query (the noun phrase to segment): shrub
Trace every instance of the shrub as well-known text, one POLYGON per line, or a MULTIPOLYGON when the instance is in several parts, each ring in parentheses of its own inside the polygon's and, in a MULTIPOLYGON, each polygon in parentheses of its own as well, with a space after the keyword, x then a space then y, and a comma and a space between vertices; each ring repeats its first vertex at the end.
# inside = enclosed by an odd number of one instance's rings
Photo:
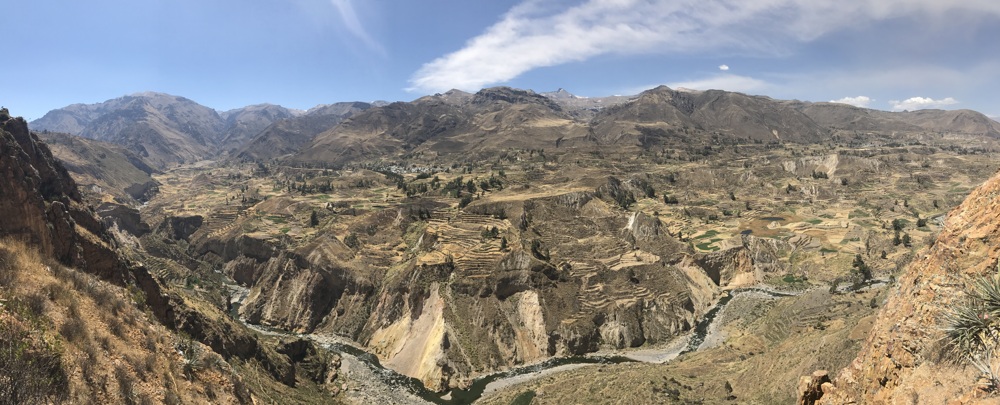
POLYGON ((344 238, 343 243, 347 246, 353 249, 355 249, 359 247, 360 246, 360 242, 357 235, 354 233, 350 233, 349 235, 344 238))
POLYGON ((1000 360, 996 356, 1000 350, 1000 324, 996 321, 1000 315, 1000 275, 989 277, 985 277, 975 280, 967 292, 968 298, 964 304, 953 307, 950 311, 946 312, 944 318, 945 323, 946 343, 952 354, 958 359, 966 360, 984 375, 992 391, 1000 388, 1000 360))
POLYGON ((134 379, 123 366, 120 365, 115 367, 115 377, 118 382, 119 388, 119 392, 122 397, 123 403, 130 405, 137 404, 138 402, 138 396, 134 389, 135 383, 134 379))
POLYGON ((48 304, 48 298, 42 291, 36 291, 27 295, 25 302, 29 311, 31 312, 33 316, 39 316, 44 315, 48 304))
POLYGON ((4 247, 0 247, 0 287, 8 287, 14 285, 16 282, 19 274, 20 267, 14 262, 15 258, 13 252, 4 247))
POLYGON ((193 380, 197 372, 204 368, 203 355, 203 351, 201 345, 190 337, 185 335, 176 343, 175 348, 182 353, 183 359, 183 371, 185 375, 189 380, 193 380))
POLYGON ((473 200, 473 199, 472 195, 467 194, 463 196, 462 196, 460 201, 459 204, 459 208, 464 208, 470 204, 473 200))
POLYGON ((0 403, 5 404, 34 403, 58 403, 65 399, 68 392, 68 378, 62 365, 62 353, 57 347, 45 341, 33 337, 32 331, 28 329, 20 322, 0 313, 0 403))
POLYGON ((59 329, 59 333, 67 340, 71 342, 78 343, 82 342, 89 336, 86 324, 80 318, 71 316, 70 318, 65 321, 59 329))

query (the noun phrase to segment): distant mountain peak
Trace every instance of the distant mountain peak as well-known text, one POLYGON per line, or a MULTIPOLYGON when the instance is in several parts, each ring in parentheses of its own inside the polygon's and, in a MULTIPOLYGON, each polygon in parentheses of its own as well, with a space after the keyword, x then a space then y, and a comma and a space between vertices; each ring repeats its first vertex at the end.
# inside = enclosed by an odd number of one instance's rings
POLYGON ((556 91, 542 93, 542 95, 556 100, 579 99, 585 99, 588 97, 582 97, 571 93, 563 88, 559 87, 556 91))

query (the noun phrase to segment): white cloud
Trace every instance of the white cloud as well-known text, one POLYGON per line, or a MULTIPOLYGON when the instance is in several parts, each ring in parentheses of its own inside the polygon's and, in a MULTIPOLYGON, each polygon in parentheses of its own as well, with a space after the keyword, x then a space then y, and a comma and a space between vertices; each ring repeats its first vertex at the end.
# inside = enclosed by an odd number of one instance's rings
POLYGON ((875 2, 868 0, 586 0, 564 9, 543 0, 524 0, 483 33, 467 42, 463 48, 424 64, 410 79, 411 90, 438 92, 454 88, 474 91, 486 85, 507 81, 533 69, 580 61, 606 54, 692 53, 723 49, 762 54, 782 53, 790 43, 811 41, 826 33, 861 23, 903 16, 916 15, 930 19, 947 17, 952 10, 969 10, 984 14, 1000 15, 1000 2, 989 0, 970 0, 959 2, 932 0, 886 0, 875 2))
POLYGON ((717 68, 722 71, 727 71, 731 68, 728 65, 724 64, 721 65, 717 68))
POLYGON ((359 40, 367 47, 377 53, 384 56, 385 51, 381 44, 374 40, 365 29, 361 21, 356 12, 351 0, 329 0, 336 9, 344 26, 348 32, 359 40))
POLYGON ((666 86, 676 89, 681 88, 696 90, 724 90, 738 92, 748 92, 761 90, 769 86, 767 82, 750 77, 730 74, 720 74, 715 76, 698 80, 670 83, 666 86))
POLYGON ((938 100, 925 97, 912 97, 903 101, 893 100, 889 101, 891 108, 896 111, 928 109, 941 108, 945 106, 957 104, 959 102, 951 97, 938 100))
POLYGON ((870 104, 874 100, 866 96, 858 96, 856 97, 845 97, 840 99, 834 100, 830 100, 831 103, 839 103, 852 105, 858 107, 867 108, 870 104))

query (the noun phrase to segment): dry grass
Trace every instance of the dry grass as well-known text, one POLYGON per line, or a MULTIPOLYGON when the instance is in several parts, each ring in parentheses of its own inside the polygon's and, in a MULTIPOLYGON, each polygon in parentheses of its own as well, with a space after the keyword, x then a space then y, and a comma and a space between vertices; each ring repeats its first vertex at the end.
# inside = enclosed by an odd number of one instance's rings
MULTIPOLYGON (((235 403, 233 376, 221 358, 206 367, 185 370, 185 359, 177 355, 172 345, 162 343, 173 341, 172 335, 161 326, 156 324, 127 298, 134 295, 130 291, 104 282, 88 274, 63 267, 38 255, 36 251, 16 240, 2 239, 0 243, 0 337, 0 403, 50 402, 147 404, 158 403, 235 403), (23 353, 17 356, 4 354, 23 353)), ((205 350, 200 343, 192 342, 193 351, 205 350)))

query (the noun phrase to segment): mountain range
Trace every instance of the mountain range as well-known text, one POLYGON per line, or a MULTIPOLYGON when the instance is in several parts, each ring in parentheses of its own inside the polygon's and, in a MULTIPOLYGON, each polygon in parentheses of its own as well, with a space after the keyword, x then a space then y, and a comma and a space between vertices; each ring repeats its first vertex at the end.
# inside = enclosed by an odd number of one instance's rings
POLYGON ((95 104, 76 104, 52 111, 29 124, 36 131, 61 132, 121 145, 158 169, 209 158, 230 157, 254 160, 286 159, 294 163, 338 166, 361 159, 386 158, 412 153, 434 156, 445 154, 473 154, 513 148, 532 149, 581 148, 662 148, 668 145, 697 145, 750 140, 757 143, 791 142, 804 143, 819 142, 836 133, 856 131, 887 133, 961 133, 1000 137, 1000 123, 980 113, 971 110, 894 112, 866 109, 843 104, 788 101, 717 90, 697 91, 659 86, 636 95, 593 98, 577 97, 562 89, 546 93, 502 87, 484 89, 474 94, 456 90, 419 98, 410 102, 340 102, 302 111, 263 103, 220 113, 183 97, 151 92, 130 95, 95 104))

